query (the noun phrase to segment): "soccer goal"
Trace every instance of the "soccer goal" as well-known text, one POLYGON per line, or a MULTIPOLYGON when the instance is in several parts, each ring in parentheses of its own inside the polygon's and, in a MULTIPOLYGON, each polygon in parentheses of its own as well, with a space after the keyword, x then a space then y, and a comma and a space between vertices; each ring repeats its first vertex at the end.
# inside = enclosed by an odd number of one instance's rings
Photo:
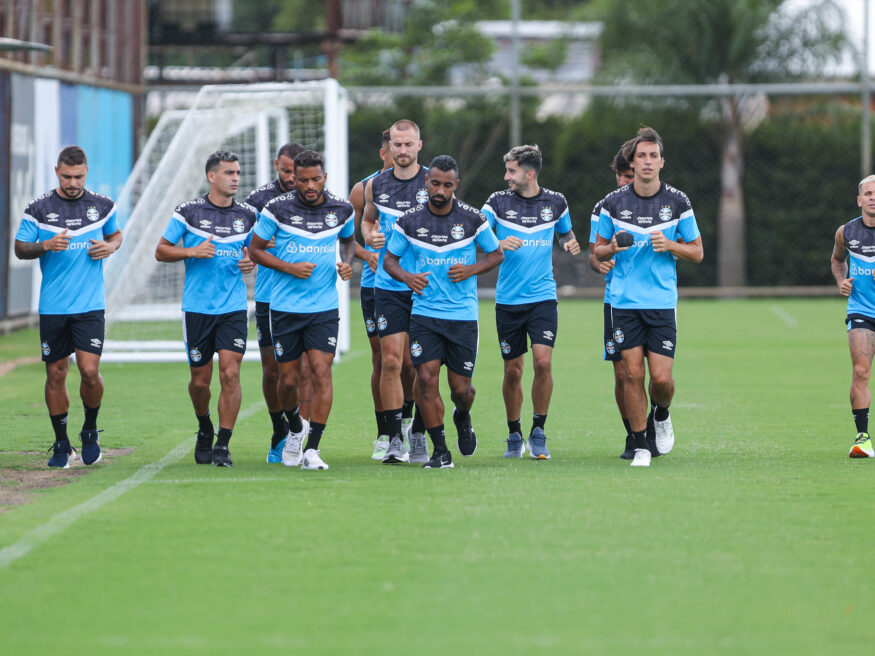
MULTIPOLYGON (((333 79, 311 82, 203 86, 190 110, 165 111, 155 126, 117 201, 120 223, 125 243, 105 264, 107 307, 103 361, 186 361, 182 337, 180 305, 184 279, 184 263, 157 263, 153 253, 176 205, 209 191, 203 166, 210 153, 223 148, 239 155, 241 178, 237 200, 244 200, 250 191, 276 178, 272 163, 279 146, 291 141, 322 153, 326 161, 327 189, 345 198, 348 192, 347 127, 347 92, 333 79)), ((339 354, 349 349, 349 284, 338 279, 340 309, 339 354)), ((255 274, 245 276, 250 304, 250 316, 254 310, 253 294, 255 274)), ((259 359, 257 342, 250 339, 245 359, 259 359)))

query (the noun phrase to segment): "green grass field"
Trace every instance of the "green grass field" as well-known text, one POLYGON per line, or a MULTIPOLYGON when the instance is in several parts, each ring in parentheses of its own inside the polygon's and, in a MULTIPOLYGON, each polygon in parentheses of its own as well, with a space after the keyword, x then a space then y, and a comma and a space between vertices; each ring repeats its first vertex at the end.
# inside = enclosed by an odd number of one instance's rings
MULTIPOLYGON (((329 472, 305 472, 263 462, 271 426, 260 393, 260 366, 243 365, 243 409, 231 444, 235 465, 229 470, 195 466, 191 454, 196 426, 186 390, 186 365, 103 365, 106 390, 101 417, 103 448, 134 447, 133 451, 0 514, 0 545, 30 548, 27 553, 0 551, 0 654, 95 653, 155 654, 324 653, 522 654, 541 653, 777 654, 870 653, 875 581, 872 556, 875 462, 846 458, 855 433, 847 399, 851 368, 842 325, 844 303, 835 300, 682 301, 673 419, 678 442, 671 455, 656 459, 650 469, 632 469, 618 458, 624 435, 613 401, 611 366, 600 361, 601 303, 562 301, 554 365, 555 389, 548 427, 551 462, 502 460, 506 427, 500 392, 501 368, 490 304, 481 308, 481 351, 474 380, 479 393, 472 412, 480 446, 474 458, 455 457, 455 470, 424 471, 415 466, 389 467, 369 460, 374 422, 368 384, 369 358, 358 314, 353 321, 353 349, 334 370, 335 406, 321 447, 329 472)), ((48 457, 25 452, 45 451, 53 439, 42 397, 44 368, 30 363, 0 378, 3 423, 0 467, 42 467, 48 457)), ((0 338, 0 361, 39 353, 37 334, 31 330, 0 338)), ((77 375, 71 373, 71 433, 82 421, 77 375)), ((523 423, 531 410, 527 388, 523 423)))

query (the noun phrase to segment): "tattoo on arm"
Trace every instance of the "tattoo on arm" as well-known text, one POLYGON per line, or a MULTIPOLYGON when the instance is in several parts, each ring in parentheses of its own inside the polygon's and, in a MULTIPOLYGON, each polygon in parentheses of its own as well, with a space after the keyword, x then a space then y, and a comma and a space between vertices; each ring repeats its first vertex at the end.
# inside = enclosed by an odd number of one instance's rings
POLYGON ((46 252, 45 248, 41 242, 23 242, 16 239, 14 247, 14 251, 17 257, 24 260, 34 259, 38 258, 46 252))

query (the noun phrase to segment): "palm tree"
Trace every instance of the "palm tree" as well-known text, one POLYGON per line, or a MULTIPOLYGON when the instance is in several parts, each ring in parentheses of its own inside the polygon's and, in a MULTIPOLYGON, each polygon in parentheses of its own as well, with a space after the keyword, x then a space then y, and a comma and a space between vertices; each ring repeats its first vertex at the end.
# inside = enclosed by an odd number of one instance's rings
MULTIPOLYGON (((674 0, 618 2, 614 0, 597 0, 588 10, 589 15, 597 17, 604 22, 601 45, 603 61, 600 77, 603 82, 649 84, 691 84, 783 82, 815 78, 841 60, 847 46, 844 36, 844 14, 832 0, 820 0, 805 6, 780 0, 674 0)), ((745 109, 744 99, 737 96, 724 96, 703 106, 703 117, 716 118, 721 144, 721 194, 718 219, 717 280, 719 286, 742 286, 746 279, 745 246, 745 217, 743 192, 745 109)))

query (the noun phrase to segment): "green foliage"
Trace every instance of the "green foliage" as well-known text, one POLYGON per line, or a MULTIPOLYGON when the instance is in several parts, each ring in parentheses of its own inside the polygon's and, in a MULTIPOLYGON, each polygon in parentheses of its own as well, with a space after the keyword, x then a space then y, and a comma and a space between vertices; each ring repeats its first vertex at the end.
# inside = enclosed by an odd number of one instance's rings
POLYGON ((526 66, 533 68, 538 68, 555 71, 564 63, 567 56, 568 46, 568 41, 565 37, 548 41, 544 43, 529 45, 523 52, 521 56, 521 63, 526 66))
POLYGON ((483 66, 490 58, 494 48, 492 41, 479 34, 473 24, 503 5, 499 0, 476 2, 469 0, 449 0, 445 2, 434 0, 421 0, 410 5, 406 15, 404 31, 399 35, 373 30, 364 38, 343 49, 341 61, 341 81, 348 84, 361 85, 442 85, 447 83, 449 70, 456 65, 469 65, 478 76, 483 74, 483 66))

